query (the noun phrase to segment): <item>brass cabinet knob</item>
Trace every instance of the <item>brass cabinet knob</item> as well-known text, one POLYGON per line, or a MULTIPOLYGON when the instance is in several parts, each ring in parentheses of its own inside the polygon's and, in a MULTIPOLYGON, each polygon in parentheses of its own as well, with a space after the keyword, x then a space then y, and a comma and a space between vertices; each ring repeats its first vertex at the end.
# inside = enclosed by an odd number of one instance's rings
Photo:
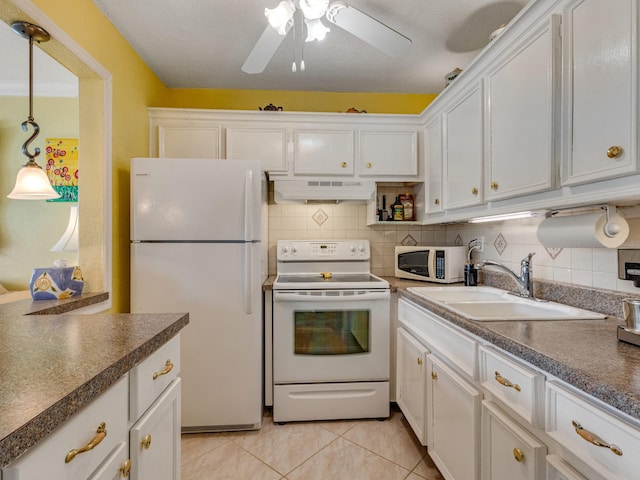
POLYGON ((417 363, 418 365, 422 365, 423 361, 422 362, 422 358, 418 357, 417 359, 417 363))
POLYGON ((77 455, 91 450, 102 442, 107 435, 106 427, 106 423, 102 421, 97 428, 95 436, 84 446, 78 449, 73 449, 68 452, 65 458, 65 463, 71 462, 77 455))
POLYGON ((151 445, 151 439, 152 441, 151 434, 147 434, 142 440, 141 442, 141 446, 145 449, 149 449, 151 445))
POLYGON ((474 195, 474 196, 478 194, 478 189, 475 187, 474 186, 471 190, 472 195, 474 195))
POLYGON ((123 478, 127 478, 129 476, 131 469, 132 464, 131 459, 127 459, 120 467, 120 471, 121 475, 123 478))
POLYGON ((501 376, 501 374, 497 371, 495 371, 495 380, 502 385, 506 387, 510 387, 515 389, 516 391, 520 392, 521 388, 518 384, 514 384, 507 379, 501 376))
POLYGON ((342 168, 347 168, 347 162, 342 162, 341 165, 342 168))
POLYGON ((431 374, 432 380, 437 380, 438 376, 436 372, 432 372, 431 374))
POLYGON ((155 380, 160 376, 168 374, 173 368, 174 366, 170 359, 168 359, 165 364, 165 368, 163 370, 156 372, 153 373, 153 380, 155 380))
POLYGON ((369 161, 366 165, 366 168, 370 169, 371 167, 372 169, 372 165, 369 161))
POLYGON ((434 200, 434 204, 437 205, 439 205, 440 202, 438 198, 435 198, 434 200))
POLYGON ((607 156, 610 158, 618 158, 622 154, 623 150, 620 146, 611 146, 607 151, 607 156))
POLYGON ((490 185, 490 186, 492 190, 497 190, 498 188, 498 183, 494 181, 492 181, 490 185))
POLYGON ((523 462, 524 458, 524 453, 519 448, 515 447, 513 450, 513 455, 516 461, 520 463, 523 462))

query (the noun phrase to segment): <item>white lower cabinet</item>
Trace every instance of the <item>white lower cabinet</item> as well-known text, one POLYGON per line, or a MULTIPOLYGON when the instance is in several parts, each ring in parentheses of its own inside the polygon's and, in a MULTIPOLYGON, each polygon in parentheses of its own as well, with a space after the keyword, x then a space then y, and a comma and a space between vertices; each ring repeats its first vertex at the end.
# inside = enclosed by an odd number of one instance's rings
POLYGON ((514 421, 494 403, 490 401, 484 401, 482 415, 482 480, 535 480, 543 478, 545 467, 545 458, 547 451, 547 447, 514 421))
POLYGON ((427 371, 431 379, 428 397, 430 402, 428 409, 428 452, 433 460, 447 480, 474 480, 479 478, 480 456, 480 418, 482 393, 465 380, 434 355, 428 355, 427 360, 427 371))
POLYGON ((181 428, 180 415, 180 395, 181 387, 180 378, 176 378, 136 423, 130 430, 130 452, 132 464, 131 479, 136 480, 169 479, 180 480, 180 432, 181 428))
POLYGON ((547 469, 547 480, 586 480, 588 479, 578 472, 558 455, 549 455, 546 457, 547 469))
POLYGON ((403 328, 397 328, 397 353, 396 402, 422 445, 427 445, 427 365, 427 356, 430 351, 403 328))
POLYGON ((98 468, 87 480, 115 480, 124 478, 128 478, 131 470, 131 461, 129 458, 129 452, 128 443, 125 441, 121 441, 102 464, 98 468))

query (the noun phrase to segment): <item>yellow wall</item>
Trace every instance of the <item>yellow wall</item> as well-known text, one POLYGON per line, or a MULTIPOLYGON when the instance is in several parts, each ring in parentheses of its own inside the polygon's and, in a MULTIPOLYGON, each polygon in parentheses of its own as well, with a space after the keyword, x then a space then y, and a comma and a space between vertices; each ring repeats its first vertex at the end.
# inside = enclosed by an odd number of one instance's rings
POLYGON ((152 105, 186 108, 200 108, 242 110, 256 110, 269 104, 280 106, 286 111, 334 112, 344 112, 350 108, 367 111, 369 113, 420 114, 437 95, 433 94, 366 93, 346 92, 276 91, 272 90, 172 89, 170 93, 171 105, 152 105))
MULTIPOLYGON (((400 94, 215 90, 183 89, 167 89, 126 42, 91 0, 32 0, 33 4, 51 19, 96 60, 112 74, 113 94, 113 112, 112 135, 113 159, 112 172, 113 306, 113 311, 129 311, 129 158, 136 156, 146 156, 149 152, 149 140, 147 106, 253 110, 271 103, 290 111, 344 111, 351 107, 371 113, 420 113, 436 95, 400 94)), ((103 253, 98 242, 103 194, 100 183, 102 179, 99 169, 92 166, 92 178, 82 185, 91 187, 81 197, 81 265, 90 264, 92 271, 103 253)), ((80 141, 87 143, 81 148, 88 154, 99 147, 102 127, 95 112, 101 112, 101 82, 80 75, 80 141)), ((0 0, 1 4, 11 0, 0 0)))

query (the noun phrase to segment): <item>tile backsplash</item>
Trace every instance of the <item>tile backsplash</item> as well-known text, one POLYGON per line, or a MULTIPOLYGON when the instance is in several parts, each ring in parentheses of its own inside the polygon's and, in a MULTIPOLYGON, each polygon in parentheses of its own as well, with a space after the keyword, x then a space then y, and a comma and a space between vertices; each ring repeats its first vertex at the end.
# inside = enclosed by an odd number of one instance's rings
POLYGON ((368 226, 366 221, 367 207, 360 204, 325 204, 291 205, 270 203, 269 208, 269 274, 276 274, 276 240, 323 240, 368 239, 371 246, 371 273, 383 276, 394 276, 394 251, 396 245, 466 245, 477 236, 484 235, 484 253, 473 252, 473 260, 489 259, 501 262, 515 271, 519 271, 521 259, 531 252, 535 252, 533 259, 533 278, 557 281, 571 284, 640 294, 640 289, 633 287, 633 282, 617 279, 617 250, 604 248, 579 248, 547 249, 536 240, 536 231, 540 218, 480 224, 454 224, 425 226, 398 222, 368 226))

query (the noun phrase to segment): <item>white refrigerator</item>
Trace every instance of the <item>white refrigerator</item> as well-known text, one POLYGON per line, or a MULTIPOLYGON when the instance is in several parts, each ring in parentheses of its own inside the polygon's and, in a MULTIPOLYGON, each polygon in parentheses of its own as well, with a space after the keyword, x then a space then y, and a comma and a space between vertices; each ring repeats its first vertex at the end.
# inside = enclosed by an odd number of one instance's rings
POLYGON ((263 336, 263 319, 262 284, 266 278, 266 181, 259 161, 239 160, 132 158, 131 163, 131 313, 188 312, 190 323, 181 331, 182 431, 190 432, 259 429, 262 420, 263 336))

